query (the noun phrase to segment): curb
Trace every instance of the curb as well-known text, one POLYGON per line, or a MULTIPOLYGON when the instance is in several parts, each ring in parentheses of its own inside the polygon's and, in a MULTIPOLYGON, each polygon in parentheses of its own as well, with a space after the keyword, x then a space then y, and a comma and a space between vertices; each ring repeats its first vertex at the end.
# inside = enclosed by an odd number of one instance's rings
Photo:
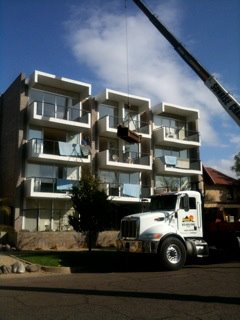
POLYGON ((46 266, 32 263, 23 259, 17 257, 9 254, 9 256, 15 259, 20 261, 26 265, 35 265, 39 266, 39 271, 41 270, 45 272, 63 274, 68 274, 72 273, 72 271, 70 267, 62 267, 46 266))
POLYGON ((71 268, 69 267, 60 267, 46 266, 42 266, 41 264, 40 268, 42 271, 51 273, 55 273, 60 274, 58 273, 64 274, 68 274, 72 273, 71 268))

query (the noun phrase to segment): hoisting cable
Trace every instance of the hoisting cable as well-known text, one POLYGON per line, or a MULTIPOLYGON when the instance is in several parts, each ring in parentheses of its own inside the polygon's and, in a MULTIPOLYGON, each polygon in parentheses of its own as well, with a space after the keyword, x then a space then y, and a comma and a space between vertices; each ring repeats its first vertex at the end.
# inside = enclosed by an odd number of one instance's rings
POLYGON ((130 105, 129 96, 130 87, 129 89, 129 56, 128 39, 128 18, 127 5, 127 1, 129 0, 125 0, 125 40, 126 46, 125 44, 126 52, 126 77, 127 85, 128 103, 127 102, 129 108, 130 105))
POLYGON ((132 122, 135 126, 130 110, 130 87, 129 82, 130 84, 129 77, 129 56, 128 35, 128 24, 127 5, 127 1, 129 0, 125 0, 125 38, 126 58, 126 71, 127 91, 127 115, 125 115, 125 119, 123 119, 123 125, 119 124, 117 128, 117 136, 122 139, 129 143, 140 143, 141 141, 141 135, 140 135, 133 131, 129 129, 130 118, 132 122), (124 125, 127 121, 127 126, 124 125))

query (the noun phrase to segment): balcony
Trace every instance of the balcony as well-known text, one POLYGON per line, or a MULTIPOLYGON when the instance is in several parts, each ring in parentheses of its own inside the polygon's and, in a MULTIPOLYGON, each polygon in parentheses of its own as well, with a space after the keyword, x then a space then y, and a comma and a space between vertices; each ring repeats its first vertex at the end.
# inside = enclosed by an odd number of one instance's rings
POLYGON ((51 198, 55 199, 56 198, 65 199, 70 197, 69 194, 72 188, 78 181, 75 180, 61 179, 42 177, 33 177, 26 180, 25 181, 25 196, 27 197, 38 198, 51 198))
POLYGON ((201 142, 200 141, 200 137, 199 132, 196 131, 186 130, 183 128, 164 127, 160 127, 160 128, 154 130, 153 133, 154 144, 163 146, 191 148, 194 147, 200 147, 201 142))
POLYGON ((200 160, 192 159, 184 159, 171 156, 164 156, 159 158, 155 158, 154 163, 154 168, 155 174, 159 174, 178 175, 183 175, 187 176, 196 175, 201 175, 202 173, 202 164, 200 160))
POLYGON ((97 124, 98 126, 98 132, 99 136, 109 137, 110 138, 114 138, 117 136, 117 132, 118 118, 110 116, 105 116, 99 119, 97 124))
MULTIPOLYGON (((98 132, 100 136, 109 137, 116 137, 117 133, 117 126, 124 121, 116 117, 108 116, 104 116, 98 120, 98 132)), ((133 121, 131 130, 133 130, 137 132, 135 133, 141 134, 142 138, 151 138, 151 128, 149 124, 145 122, 141 121, 133 121)))
POLYGON ((91 116, 90 112, 86 111, 80 109, 80 105, 73 107, 56 106, 56 105, 50 103, 46 103, 37 101, 33 101, 28 107, 29 119, 30 124, 42 125, 41 126, 45 125, 49 127, 60 128, 65 130, 72 129, 70 130, 76 129, 76 131, 83 131, 91 128, 91 116))
POLYGON ((64 164, 70 164, 78 166, 84 164, 90 164, 91 160, 90 151, 90 147, 73 143, 70 143, 59 141, 36 139, 35 138, 28 141, 27 145, 28 155, 28 160, 34 161, 48 162, 52 162, 64 164))
POLYGON ((119 150, 115 150, 111 149, 112 150, 107 150, 99 152, 98 155, 98 164, 99 168, 104 169, 113 170, 120 169, 118 170, 132 171, 136 170, 137 171, 148 171, 152 170, 152 157, 150 154, 146 154, 135 152, 124 152, 119 150))
POLYGON ((114 201, 134 202, 138 202, 142 198, 149 198, 151 195, 151 187, 141 186, 138 184, 120 183, 122 184, 114 183, 104 183, 106 184, 102 184, 104 190, 108 196, 108 199, 114 201))

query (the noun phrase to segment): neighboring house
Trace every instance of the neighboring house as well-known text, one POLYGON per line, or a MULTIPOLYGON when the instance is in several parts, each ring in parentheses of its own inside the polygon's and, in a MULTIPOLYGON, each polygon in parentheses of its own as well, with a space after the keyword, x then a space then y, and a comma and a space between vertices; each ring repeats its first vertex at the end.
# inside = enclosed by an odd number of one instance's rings
POLYGON ((223 220, 229 222, 239 221, 240 217, 240 183, 239 181, 224 174, 212 168, 203 166, 204 192, 204 206, 206 215, 213 215, 221 212, 223 220))
POLYGON ((201 143, 198 128, 199 110, 166 103, 162 103, 152 107, 150 99, 108 89, 95 96, 91 96, 91 84, 61 77, 35 70, 29 78, 21 74, 1 96, 0 116, 0 197, 8 200, 14 215, 14 227, 16 231, 60 231, 69 230, 68 215, 73 211, 69 193, 72 187, 81 177, 84 172, 90 172, 99 178, 110 200, 117 204, 112 228, 118 229, 120 220, 123 215, 139 211, 145 198, 160 192, 189 189, 198 189, 202 168, 199 153, 201 143), (121 123, 142 137, 140 143, 131 143, 118 137, 117 128, 121 123))
POLYGON ((231 239, 231 234, 237 231, 240 231, 240 181, 230 177, 212 168, 203 166, 204 194, 204 217, 206 225, 206 231, 208 239, 207 239, 210 243, 214 237, 217 237, 219 242, 225 242, 225 246, 231 239))

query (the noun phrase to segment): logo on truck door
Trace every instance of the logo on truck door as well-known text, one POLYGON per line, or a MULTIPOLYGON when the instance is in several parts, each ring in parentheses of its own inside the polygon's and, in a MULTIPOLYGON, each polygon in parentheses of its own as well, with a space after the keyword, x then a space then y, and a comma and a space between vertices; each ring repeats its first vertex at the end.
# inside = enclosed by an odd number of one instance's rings
POLYGON ((195 220, 195 216, 191 214, 187 215, 182 218, 181 226, 182 224, 182 231, 193 231, 197 230, 197 228, 195 222, 196 222, 195 220))
POLYGON ((194 222, 194 216, 192 215, 189 215, 185 216, 182 220, 182 222, 194 222))

